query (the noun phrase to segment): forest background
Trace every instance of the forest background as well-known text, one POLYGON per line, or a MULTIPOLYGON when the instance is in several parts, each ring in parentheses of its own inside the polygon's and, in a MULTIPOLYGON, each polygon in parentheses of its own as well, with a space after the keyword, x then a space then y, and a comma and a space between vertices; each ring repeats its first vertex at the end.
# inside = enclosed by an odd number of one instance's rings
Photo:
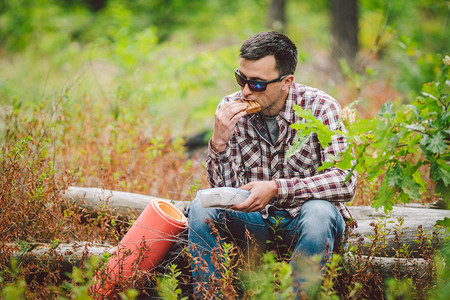
MULTIPOLYGON (((203 132, 206 140, 213 125, 214 112, 220 99, 238 89, 233 74, 238 62, 238 51, 242 42, 252 34, 271 29, 285 32, 298 46, 300 54, 295 81, 327 91, 345 107, 350 132, 359 138, 351 140, 357 154, 368 152, 372 160, 360 161, 356 170, 362 174, 357 196, 349 205, 371 205, 389 210, 393 204, 404 202, 432 203, 440 199, 447 200, 450 174, 448 162, 449 131, 448 126, 448 68, 444 62, 448 54, 450 2, 442 0, 364 0, 356 1, 318 0, 313 2, 301 0, 272 1, 266 0, 195 0, 191 1, 63 0, 1 0, 0 5, 0 86, 1 206, 0 220, 3 243, 18 241, 56 243, 73 240, 75 231, 81 240, 101 242, 117 242, 127 226, 111 226, 106 215, 96 221, 106 225, 100 230, 86 227, 74 207, 60 206, 59 193, 71 185, 95 187, 145 194, 175 200, 192 200, 196 190, 207 187, 203 162, 198 152, 188 152, 184 145, 187 137, 203 132), (345 2, 353 3, 351 16, 339 14, 345 2), (408 141, 408 149, 395 150, 401 141, 408 141), (336 30, 340 24, 346 25, 348 36, 336 30), (433 87, 423 85, 435 81, 433 87)), ((3 285, 18 278, 3 269, 3 285)))

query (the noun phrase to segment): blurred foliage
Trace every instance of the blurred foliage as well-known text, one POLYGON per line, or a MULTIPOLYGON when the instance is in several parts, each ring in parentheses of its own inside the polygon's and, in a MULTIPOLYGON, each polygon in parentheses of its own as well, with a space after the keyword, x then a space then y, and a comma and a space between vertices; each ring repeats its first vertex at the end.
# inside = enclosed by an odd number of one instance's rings
POLYGON ((434 80, 439 71, 440 62, 444 55, 448 54, 448 46, 450 42, 450 36, 448 29, 450 18, 450 7, 447 0, 418 0, 413 2, 406 0, 360 0, 361 9, 360 16, 360 42, 362 49, 369 49, 374 53, 385 60, 386 65, 391 65, 394 69, 388 68, 382 75, 386 77, 392 77, 398 89, 412 98, 420 91, 422 83, 434 80), (405 55, 404 49, 408 50, 405 55))
POLYGON ((0 9, 0 103, 9 105, 15 96, 27 106, 70 89, 72 99, 81 99, 87 94, 94 99, 92 105, 98 105, 98 98, 114 99, 117 89, 121 94, 121 110, 133 113, 137 111, 172 119, 182 116, 174 125, 175 130, 184 128, 187 121, 194 125, 192 130, 210 126, 211 117, 219 98, 236 87, 231 74, 237 63, 237 48, 242 39, 263 27, 264 1, 251 0, 245 1, 229 1, 225 6, 222 1, 137 1, 109 0, 103 8, 94 13, 85 2, 45 0, 36 1, 18 0, 4 0, 0 9), (244 20, 247 28, 243 30, 240 22, 235 22, 235 18, 244 20))
MULTIPOLYGON (((14 96, 34 102, 62 87, 76 83, 81 86, 80 94, 101 90, 100 97, 108 97, 104 90, 114 90, 118 85, 127 92, 139 91, 142 95, 136 97, 156 98, 152 94, 154 87, 165 81, 161 89, 176 89, 181 76, 192 78, 182 85, 181 92, 175 97, 169 93, 160 96, 165 99, 174 99, 175 103, 185 102, 193 96, 199 103, 188 108, 206 107, 209 114, 220 96, 236 89, 229 75, 237 62, 237 49, 243 39, 256 32, 265 30, 267 11, 269 0, 195 0, 191 1, 173 0, 132 1, 126 0, 37 0, 3 0, 0 5, 0 101, 10 103, 14 96), (204 78, 213 72, 211 78, 198 80, 196 72, 190 73, 205 56, 210 63, 204 62, 204 78), (202 95, 191 95, 186 89, 193 90, 203 89, 205 83, 208 88, 202 95), (143 77, 147 77, 144 88, 140 85, 143 81, 143 77), (157 75, 149 73, 168 69, 157 75), (107 78, 106 84, 98 77, 107 78)), ((450 9, 446 1, 419 0, 414 2, 403 0, 360 0, 360 33, 361 57, 375 55, 387 62, 380 66, 380 77, 392 78, 401 92, 415 95, 419 92, 422 82, 431 81, 438 72, 439 62, 447 49, 449 41, 448 22, 450 9)), ((329 1, 321 0, 311 3, 307 1, 291 0, 287 2, 287 33, 299 46, 301 63, 312 57, 317 49, 329 49, 329 1)))
POLYGON ((259 17, 264 14, 266 1, 260 0, 248 0, 244 1, 230 0, 226 2, 219 0, 194 0, 190 1, 176 0, 131 1, 127 0, 111 0, 105 1, 104 7, 94 12, 90 3, 96 1, 44 0, 33 1, 27 0, 3 0, 0 7, 0 35, 1 45, 12 51, 22 50, 32 45, 52 45, 51 37, 63 42, 76 41, 86 43, 94 41, 99 37, 114 40, 117 35, 134 34, 152 27, 157 28, 157 36, 159 40, 165 41, 177 31, 188 28, 190 32, 194 32, 196 39, 202 40, 214 38, 221 34, 228 29, 243 30, 235 18, 242 16, 247 27, 247 35, 252 33, 256 28, 260 28, 265 21, 259 17), (47 35, 51 36, 46 41, 40 40, 47 35), (205 31, 205 25, 211 30, 205 31))

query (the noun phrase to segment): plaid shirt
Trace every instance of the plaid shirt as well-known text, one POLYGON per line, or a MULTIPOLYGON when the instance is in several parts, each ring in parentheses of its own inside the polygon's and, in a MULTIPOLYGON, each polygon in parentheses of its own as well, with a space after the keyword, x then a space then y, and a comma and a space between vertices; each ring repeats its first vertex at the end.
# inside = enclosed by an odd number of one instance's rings
MULTIPOLYGON (((212 149, 210 140, 206 166, 209 184, 213 187, 239 187, 249 182, 264 180, 274 180, 278 187, 278 196, 270 201, 266 208, 261 212, 267 219, 269 206, 288 210, 294 218, 299 212, 303 202, 313 199, 319 199, 333 202, 346 220, 351 219, 351 214, 343 202, 350 201, 354 197, 357 181, 356 174, 352 174, 350 181, 343 183, 349 171, 333 167, 317 173, 317 169, 326 159, 329 154, 336 155, 345 149, 346 145, 345 137, 335 135, 328 147, 322 149, 316 134, 312 134, 304 144, 302 149, 290 157, 286 157, 286 152, 295 141, 298 132, 289 125, 303 121, 296 115, 293 108, 295 103, 306 110, 311 110, 314 116, 320 120, 332 130, 343 129, 339 120, 340 105, 337 101, 322 91, 299 84, 292 83, 285 105, 276 117, 279 127, 279 135, 277 141, 272 142, 261 113, 252 114, 241 118, 235 127, 234 134, 225 151, 217 153, 212 149)), ((219 106, 226 101, 235 101, 243 97, 240 91, 223 98, 219 106)))

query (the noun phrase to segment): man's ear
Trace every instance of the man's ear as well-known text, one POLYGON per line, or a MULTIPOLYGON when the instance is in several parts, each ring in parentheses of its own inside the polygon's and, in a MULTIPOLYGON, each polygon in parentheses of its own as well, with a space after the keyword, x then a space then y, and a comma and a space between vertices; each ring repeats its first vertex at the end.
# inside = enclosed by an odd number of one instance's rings
POLYGON ((294 76, 292 74, 290 75, 289 75, 285 78, 283 80, 283 84, 282 89, 285 90, 289 90, 290 87, 294 80, 294 76))

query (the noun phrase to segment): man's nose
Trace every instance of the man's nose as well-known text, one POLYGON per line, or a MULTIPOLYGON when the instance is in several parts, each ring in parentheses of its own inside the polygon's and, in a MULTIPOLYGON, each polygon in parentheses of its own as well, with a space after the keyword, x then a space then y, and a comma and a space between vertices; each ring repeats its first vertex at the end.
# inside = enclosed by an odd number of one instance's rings
POLYGON ((244 87, 242 89, 242 93, 245 99, 246 98, 248 98, 246 97, 252 93, 252 92, 249 87, 248 83, 246 83, 244 87))

